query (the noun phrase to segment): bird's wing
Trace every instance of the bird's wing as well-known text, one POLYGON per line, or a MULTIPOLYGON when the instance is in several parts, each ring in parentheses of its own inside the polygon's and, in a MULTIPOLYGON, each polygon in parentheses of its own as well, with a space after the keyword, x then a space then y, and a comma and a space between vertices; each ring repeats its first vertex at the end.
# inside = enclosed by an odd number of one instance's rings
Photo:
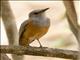
POLYGON ((25 29, 25 26, 27 26, 29 22, 29 20, 24 21, 21 25, 21 26, 19 30, 19 40, 21 36, 25 29))

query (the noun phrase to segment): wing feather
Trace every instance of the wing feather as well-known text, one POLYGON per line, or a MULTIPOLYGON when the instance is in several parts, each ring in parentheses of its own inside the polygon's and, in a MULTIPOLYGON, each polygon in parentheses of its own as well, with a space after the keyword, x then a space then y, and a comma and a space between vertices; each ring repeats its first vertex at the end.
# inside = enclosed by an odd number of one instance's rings
POLYGON ((24 21, 21 25, 21 26, 19 30, 19 38, 20 40, 21 36, 25 29, 25 26, 27 26, 29 22, 29 20, 24 21))

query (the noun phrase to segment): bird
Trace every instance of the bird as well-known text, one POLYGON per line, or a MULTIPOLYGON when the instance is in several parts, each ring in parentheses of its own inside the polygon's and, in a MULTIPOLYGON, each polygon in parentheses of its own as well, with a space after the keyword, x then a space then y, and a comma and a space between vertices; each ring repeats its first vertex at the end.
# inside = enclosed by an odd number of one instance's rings
POLYGON ((19 45, 22 46, 26 46, 24 47, 29 46, 31 46, 29 44, 33 42, 35 40, 37 40, 41 48, 42 46, 42 45, 40 41, 39 41, 41 37, 42 37, 48 32, 50 25, 50 19, 46 16, 45 12, 50 8, 46 8, 42 9, 37 9, 30 12, 28 17, 30 17, 22 23, 19 30, 19 45))

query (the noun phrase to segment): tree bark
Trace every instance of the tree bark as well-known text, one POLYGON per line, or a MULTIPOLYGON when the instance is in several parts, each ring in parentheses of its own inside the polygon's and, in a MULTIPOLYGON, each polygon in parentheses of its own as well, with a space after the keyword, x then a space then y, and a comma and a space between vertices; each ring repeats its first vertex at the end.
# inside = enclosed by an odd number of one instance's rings
POLYGON ((66 50, 60 49, 56 49, 44 47, 43 48, 37 47, 30 47, 16 46, 10 46, 2 45, 0 49, 1 51, 1 53, 6 53, 15 54, 20 56, 21 55, 29 55, 40 56, 53 57, 63 58, 70 59, 76 59, 78 55, 78 51, 66 50))

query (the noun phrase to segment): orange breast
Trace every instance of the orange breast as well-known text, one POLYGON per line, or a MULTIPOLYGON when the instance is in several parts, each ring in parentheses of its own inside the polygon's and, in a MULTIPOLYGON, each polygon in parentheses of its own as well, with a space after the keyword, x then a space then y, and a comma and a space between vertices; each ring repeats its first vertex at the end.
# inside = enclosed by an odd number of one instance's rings
POLYGON ((37 25, 32 24, 32 22, 30 22, 25 28, 25 33, 23 35, 27 38, 35 36, 36 38, 40 38, 41 37, 48 31, 48 27, 41 27, 37 25))

